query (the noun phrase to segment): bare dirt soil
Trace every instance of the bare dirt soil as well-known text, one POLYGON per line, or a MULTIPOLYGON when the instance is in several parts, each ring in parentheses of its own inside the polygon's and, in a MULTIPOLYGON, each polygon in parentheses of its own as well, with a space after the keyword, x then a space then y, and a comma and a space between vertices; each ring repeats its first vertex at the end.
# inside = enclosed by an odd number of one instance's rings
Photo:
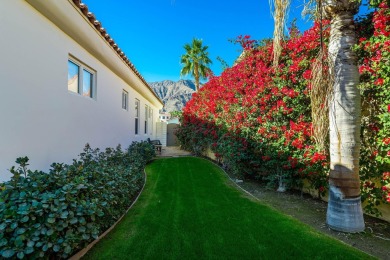
MULTIPOLYGON (((326 224, 326 217, 327 203, 318 199, 316 199, 309 195, 298 192, 294 192, 288 191, 284 193, 277 192, 266 187, 256 182, 250 180, 246 180, 235 184, 251 194, 261 202, 267 204, 276 209, 301 221, 302 222, 311 226, 322 233, 326 234, 350 245, 380 259, 390 259, 390 223, 367 215, 364 216, 366 227, 364 232, 352 234, 334 231, 328 228, 326 224)), ((234 182, 234 176, 230 176, 234 182)))

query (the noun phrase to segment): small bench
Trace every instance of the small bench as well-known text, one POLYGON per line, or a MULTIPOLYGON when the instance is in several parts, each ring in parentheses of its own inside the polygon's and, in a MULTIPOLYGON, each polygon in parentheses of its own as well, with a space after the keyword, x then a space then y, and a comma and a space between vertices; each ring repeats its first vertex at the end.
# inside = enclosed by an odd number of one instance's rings
POLYGON ((150 140, 150 138, 148 138, 147 141, 153 146, 155 150, 159 152, 161 155, 162 145, 160 141, 161 140, 150 140))

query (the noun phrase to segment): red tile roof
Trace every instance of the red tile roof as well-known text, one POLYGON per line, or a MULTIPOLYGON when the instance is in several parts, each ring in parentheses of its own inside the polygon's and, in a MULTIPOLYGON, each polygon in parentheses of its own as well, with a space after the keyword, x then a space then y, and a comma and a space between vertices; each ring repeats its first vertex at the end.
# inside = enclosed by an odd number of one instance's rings
POLYGON ((102 25, 95 17, 95 15, 91 12, 89 12, 87 5, 81 2, 81 0, 73 0, 73 2, 80 10, 89 21, 97 30, 111 46, 128 66, 138 77, 149 89, 160 102, 162 103, 161 99, 158 97, 149 85, 135 67, 133 63, 127 58, 125 54, 118 46, 115 42, 106 31, 106 30, 102 25))

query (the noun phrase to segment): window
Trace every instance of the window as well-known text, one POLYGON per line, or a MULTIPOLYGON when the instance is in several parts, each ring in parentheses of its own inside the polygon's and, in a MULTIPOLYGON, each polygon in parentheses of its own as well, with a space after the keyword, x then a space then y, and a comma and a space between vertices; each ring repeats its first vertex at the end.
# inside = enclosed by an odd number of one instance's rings
POLYGON ((138 135, 139 131, 139 108, 140 102, 137 98, 135 101, 135 134, 138 135))
POLYGON ((144 133, 147 134, 148 124, 148 116, 149 118, 148 113, 149 110, 147 105, 145 105, 145 124, 144 133))
POLYGON ((82 95, 87 97, 91 97, 92 99, 93 91, 93 74, 90 72, 84 69, 83 70, 83 84, 82 95))
POLYGON ((149 121, 151 121, 150 126, 150 135, 154 134, 153 133, 153 111, 151 107, 149 107, 149 121))
POLYGON ((122 108, 126 110, 128 110, 128 92, 124 90, 122 92, 122 108))
POLYGON ((73 92, 78 93, 79 79, 79 66, 69 60, 68 63, 68 90, 73 92))
POLYGON ((95 89, 95 82, 96 72, 89 68, 85 65, 79 62, 74 59, 68 58, 68 91, 76 93, 86 97, 92 98, 96 98, 95 89))

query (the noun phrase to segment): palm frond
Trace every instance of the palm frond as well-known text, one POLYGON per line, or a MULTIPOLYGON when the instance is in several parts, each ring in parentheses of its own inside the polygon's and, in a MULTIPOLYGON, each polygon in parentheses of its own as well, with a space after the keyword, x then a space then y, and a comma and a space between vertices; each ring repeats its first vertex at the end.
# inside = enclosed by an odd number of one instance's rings
POLYGON ((198 83, 200 78, 206 78, 208 73, 210 70, 209 66, 212 62, 208 56, 209 56, 208 50, 208 46, 203 46, 203 41, 200 39, 196 39, 194 38, 191 44, 186 44, 183 46, 186 52, 186 53, 182 55, 180 61, 183 66, 180 73, 182 77, 189 74, 195 78, 196 85, 198 83))
POLYGON ((329 102, 332 97, 332 87, 334 81, 329 72, 331 64, 328 59, 325 48, 321 48, 317 56, 312 68, 312 75, 310 83, 311 87, 310 92, 311 107, 312 123, 312 136, 316 144, 316 148, 320 151, 324 151, 327 146, 327 140, 329 132, 329 120, 328 116, 329 110, 329 102))
POLYGON ((320 9, 319 11, 318 4, 319 0, 304 0, 304 7, 301 14, 302 16, 302 18, 308 17, 309 20, 313 20, 317 19, 320 15, 319 16, 320 9))

